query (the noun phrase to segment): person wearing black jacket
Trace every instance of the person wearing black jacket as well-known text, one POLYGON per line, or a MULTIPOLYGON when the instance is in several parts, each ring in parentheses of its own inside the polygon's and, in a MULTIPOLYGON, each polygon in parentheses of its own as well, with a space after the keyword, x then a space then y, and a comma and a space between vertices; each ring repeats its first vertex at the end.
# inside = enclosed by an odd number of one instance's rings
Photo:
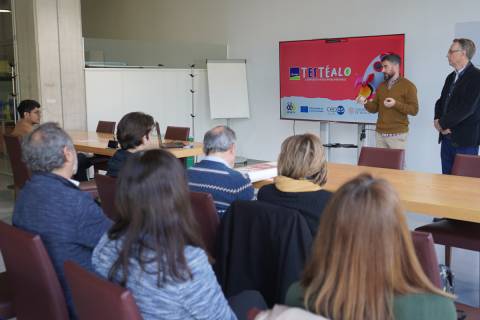
POLYGON ((319 138, 315 135, 307 133, 308 134, 289 136, 282 144, 280 154, 278 158, 278 175, 274 180, 274 184, 264 186, 258 191, 257 199, 287 208, 298 210, 305 219, 307 223, 312 235, 315 235, 321 215, 330 198, 332 193, 323 189, 327 179, 327 164, 322 144, 319 138))
POLYGON ((449 63, 455 70, 447 76, 445 83, 442 90, 441 96, 436 103, 435 108, 434 125, 439 133, 439 143, 441 143, 441 151, 442 173, 447 174, 451 173, 454 160, 456 154, 467 154, 478 155, 480 140, 480 70, 473 65, 470 61, 475 53, 475 46, 474 42, 468 39, 460 38, 454 40, 448 52, 447 56, 449 63))
POLYGON ((121 148, 122 149, 117 150, 111 159, 109 160, 108 165, 107 175, 113 177, 117 177, 120 170, 123 166, 128 158, 130 158, 133 153, 151 148, 149 144, 150 140, 150 133, 154 125, 154 121, 153 117, 142 112, 132 112, 123 116, 118 125, 116 136, 121 148))

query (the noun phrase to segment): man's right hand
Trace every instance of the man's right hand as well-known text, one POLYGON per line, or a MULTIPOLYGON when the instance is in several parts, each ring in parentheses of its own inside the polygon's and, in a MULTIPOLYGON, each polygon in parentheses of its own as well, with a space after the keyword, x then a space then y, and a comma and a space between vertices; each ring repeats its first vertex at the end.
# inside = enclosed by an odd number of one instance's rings
POLYGON ((360 95, 356 97, 355 101, 358 105, 359 104, 365 105, 367 101, 367 98, 361 95, 360 95))
POLYGON ((439 119, 435 119, 434 122, 434 126, 437 131, 443 135, 451 134, 451 130, 447 128, 448 129, 444 129, 440 126, 439 121, 439 119))

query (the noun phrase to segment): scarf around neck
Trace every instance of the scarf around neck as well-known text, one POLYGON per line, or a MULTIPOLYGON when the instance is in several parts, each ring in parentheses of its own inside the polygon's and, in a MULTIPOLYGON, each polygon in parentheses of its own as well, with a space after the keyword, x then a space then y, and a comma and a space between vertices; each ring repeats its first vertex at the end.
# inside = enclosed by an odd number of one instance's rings
POLYGON ((320 186, 308 180, 302 179, 295 179, 284 176, 278 176, 274 178, 274 183, 277 189, 283 192, 307 192, 318 191, 322 189, 320 186))

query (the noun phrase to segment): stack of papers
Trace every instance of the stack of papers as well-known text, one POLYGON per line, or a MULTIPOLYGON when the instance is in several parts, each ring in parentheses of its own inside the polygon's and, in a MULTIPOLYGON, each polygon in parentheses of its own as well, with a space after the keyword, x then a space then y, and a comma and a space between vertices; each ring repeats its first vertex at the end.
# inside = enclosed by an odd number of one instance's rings
POLYGON ((249 177, 251 182, 255 182, 263 180, 270 179, 277 176, 277 162, 267 162, 263 163, 259 163, 243 167, 236 168, 236 170, 249 177))

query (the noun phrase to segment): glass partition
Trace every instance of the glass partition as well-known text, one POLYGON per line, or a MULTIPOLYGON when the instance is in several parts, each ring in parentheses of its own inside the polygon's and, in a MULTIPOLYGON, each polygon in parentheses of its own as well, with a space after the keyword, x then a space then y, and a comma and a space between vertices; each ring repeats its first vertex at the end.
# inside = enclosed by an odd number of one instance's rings
POLYGON ((135 40, 126 40, 91 38, 84 38, 85 61, 86 67, 103 66, 142 66, 172 68, 184 68, 189 69, 192 64, 197 68, 206 68, 206 59, 226 59, 227 55, 227 46, 225 45, 206 43, 196 43, 176 41, 163 41, 160 43, 135 40))

